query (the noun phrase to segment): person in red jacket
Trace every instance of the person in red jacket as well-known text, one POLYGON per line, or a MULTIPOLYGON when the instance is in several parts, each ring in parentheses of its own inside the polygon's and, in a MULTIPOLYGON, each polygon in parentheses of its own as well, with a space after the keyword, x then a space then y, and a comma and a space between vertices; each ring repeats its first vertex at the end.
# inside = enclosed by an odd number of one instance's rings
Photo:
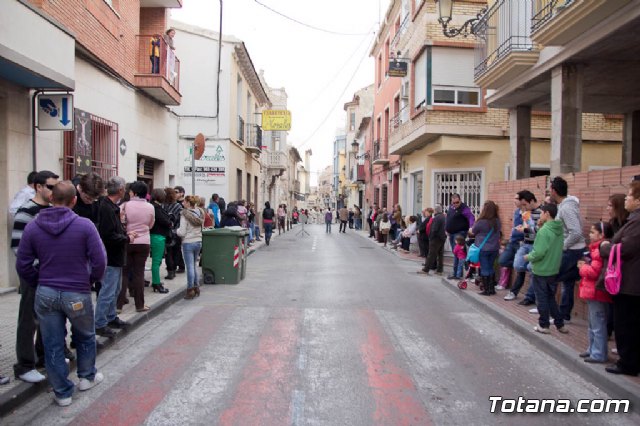
POLYGON ((579 289, 579 297, 587 301, 589 322, 588 327, 589 348, 580 355, 587 363, 603 363, 607 361, 608 350, 607 345, 608 338, 607 327, 607 314, 612 302, 611 296, 606 291, 596 288, 597 282, 604 268, 603 260, 600 254, 600 245, 613 236, 612 229, 608 223, 598 222, 591 226, 590 234, 589 257, 578 262, 578 267, 581 278, 579 289))

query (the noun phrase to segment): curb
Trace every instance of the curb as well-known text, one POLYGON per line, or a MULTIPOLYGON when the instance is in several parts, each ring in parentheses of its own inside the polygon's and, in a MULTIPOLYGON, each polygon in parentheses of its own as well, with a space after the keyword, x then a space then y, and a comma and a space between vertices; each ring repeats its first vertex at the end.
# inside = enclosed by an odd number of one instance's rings
MULTIPOLYGON (((183 298, 186 291, 186 284, 184 287, 171 291, 171 295, 166 297, 161 300, 151 309, 148 312, 140 313, 130 320, 127 328, 118 330, 115 338, 109 338, 96 335, 97 356, 104 351, 116 343, 120 339, 161 313, 170 305, 183 298)), ((47 379, 39 383, 33 384, 23 382, 9 391, 0 394, 0 418, 8 414, 12 411, 41 393, 47 391, 50 387, 47 379)), ((70 371, 75 368, 75 362, 70 363, 70 371)))
POLYGON ((613 398, 620 399, 629 399, 631 406, 630 412, 640 412, 640 387, 621 376, 616 376, 605 372, 600 364, 592 366, 581 361, 574 349, 550 336, 544 336, 533 332, 530 324, 508 314, 504 311, 495 307, 491 303, 486 303, 451 284, 446 278, 442 278, 440 282, 454 293, 473 303, 476 307, 489 314, 516 332, 532 341, 535 346, 554 358, 571 371, 576 372, 584 379, 605 391, 613 398))

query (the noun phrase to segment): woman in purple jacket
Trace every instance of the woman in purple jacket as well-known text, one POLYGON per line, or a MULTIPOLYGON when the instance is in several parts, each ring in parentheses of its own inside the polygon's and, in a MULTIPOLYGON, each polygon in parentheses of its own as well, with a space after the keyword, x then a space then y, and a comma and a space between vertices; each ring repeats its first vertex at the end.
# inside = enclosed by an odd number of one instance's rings
POLYGON ((482 245, 480 253, 480 274, 483 284, 483 290, 480 294, 489 296, 495 294, 495 286, 492 277, 494 273, 494 263, 498 255, 500 246, 500 235, 501 225, 498 213, 498 206, 492 201, 489 200, 484 203, 480 216, 472 228, 472 233, 475 237, 475 243, 478 247, 482 245))

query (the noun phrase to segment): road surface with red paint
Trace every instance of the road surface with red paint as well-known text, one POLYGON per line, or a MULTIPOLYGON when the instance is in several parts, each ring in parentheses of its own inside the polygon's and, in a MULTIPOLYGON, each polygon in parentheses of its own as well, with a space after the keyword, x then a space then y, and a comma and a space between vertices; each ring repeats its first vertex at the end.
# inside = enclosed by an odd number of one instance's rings
POLYGON ((490 396, 538 398, 609 398, 606 394, 562 366, 531 344, 524 336, 517 335, 443 287, 438 279, 416 276, 417 265, 378 249, 373 242, 350 233, 326 235, 320 225, 306 227, 312 236, 299 238, 291 231, 249 257, 247 277, 239 286, 205 286, 199 299, 178 301, 152 320, 122 338, 98 357, 97 368, 105 374, 105 382, 88 392, 76 392, 72 405, 62 409, 53 403, 51 394, 42 394, 2 420, 1 424, 152 425, 327 425, 535 424, 562 425, 639 424, 636 415, 511 415, 490 413, 490 396))

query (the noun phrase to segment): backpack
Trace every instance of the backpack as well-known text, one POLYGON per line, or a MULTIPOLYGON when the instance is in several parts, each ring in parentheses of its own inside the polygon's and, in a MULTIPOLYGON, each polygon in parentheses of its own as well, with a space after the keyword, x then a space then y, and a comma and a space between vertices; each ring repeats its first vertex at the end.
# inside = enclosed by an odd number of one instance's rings
POLYGON ((622 274, 621 267, 622 269, 621 248, 621 244, 614 244, 611 249, 611 254, 610 254, 604 280, 606 289, 609 294, 614 295, 618 294, 621 286, 622 274))

